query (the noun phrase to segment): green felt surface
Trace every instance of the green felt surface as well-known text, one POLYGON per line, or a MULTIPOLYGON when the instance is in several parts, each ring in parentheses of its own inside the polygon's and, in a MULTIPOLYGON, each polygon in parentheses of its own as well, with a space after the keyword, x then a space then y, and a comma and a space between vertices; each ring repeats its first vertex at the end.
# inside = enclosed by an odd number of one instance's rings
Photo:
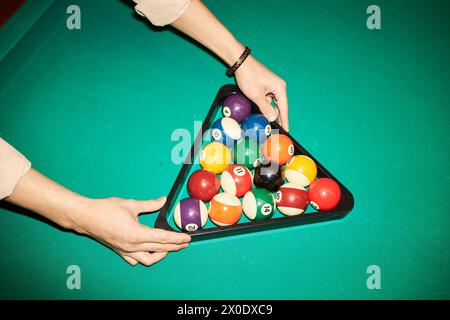
MULTIPOLYGON (((366 23, 368 1, 205 1, 242 42, 251 46, 256 57, 284 78, 288 84, 292 135, 353 192, 355 209, 344 220, 196 243, 187 250, 169 256, 154 267, 130 267, 112 252, 89 239, 62 232, 30 217, 1 209, 0 266, 1 298, 244 298, 319 298, 323 299, 450 298, 449 253, 449 148, 450 26, 448 1, 377 1, 382 13, 382 30, 367 30, 366 23), (66 267, 73 264, 80 266, 82 273, 82 289, 73 291, 66 289, 66 267), (382 290, 367 290, 366 267, 380 265, 382 290)), ((0 63, 0 135, 24 153, 38 170, 77 192, 93 197, 121 196, 141 199, 152 198, 168 193, 180 167, 170 162, 173 130, 179 127, 194 131, 194 121, 203 119, 219 87, 231 81, 224 75, 225 67, 201 49, 168 30, 156 30, 134 15, 134 9, 123 1, 75 1, 82 9, 82 29, 71 31, 66 28, 66 8, 72 1, 59 0, 54 2, 0 63)), ((156 214, 141 218, 142 223, 153 225, 156 214)))

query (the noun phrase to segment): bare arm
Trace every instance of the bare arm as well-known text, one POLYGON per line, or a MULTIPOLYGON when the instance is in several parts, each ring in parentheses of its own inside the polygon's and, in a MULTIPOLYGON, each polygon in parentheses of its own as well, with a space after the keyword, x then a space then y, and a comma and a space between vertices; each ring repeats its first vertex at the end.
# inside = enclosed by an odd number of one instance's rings
POLYGON ((91 237, 111 248, 130 264, 134 265, 138 262, 148 266, 164 258, 168 251, 176 251, 187 247, 191 237, 185 234, 150 228, 139 223, 138 216, 141 212, 153 212, 160 209, 165 204, 165 197, 155 200, 141 201, 117 198, 99 199, 92 199, 84 197, 65 188, 31 168, 20 180, 12 193, 6 200, 7 201, 35 212, 63 227, 91 237))

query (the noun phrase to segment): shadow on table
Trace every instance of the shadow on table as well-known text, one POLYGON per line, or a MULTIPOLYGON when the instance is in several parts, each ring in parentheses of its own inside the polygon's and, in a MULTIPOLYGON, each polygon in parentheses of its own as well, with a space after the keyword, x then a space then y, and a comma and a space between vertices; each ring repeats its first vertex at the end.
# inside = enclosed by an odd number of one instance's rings
MULTIPOLYGON (((135 11, 133 11, 132 17, 136 20, 147 25, 150 30, 154 32, 161 32, 169 30, 190 43, 203 51, 209 55, 227 68, 229 67, 218 57, 207 48, 203 46, 183 33, 172 27, 171 26, 157 27, 151 24, 151 22, 146 18, 140 15, 135 11)), ((118 0, 129 7, 134 8, 136 4, 133 0, 118 0)))

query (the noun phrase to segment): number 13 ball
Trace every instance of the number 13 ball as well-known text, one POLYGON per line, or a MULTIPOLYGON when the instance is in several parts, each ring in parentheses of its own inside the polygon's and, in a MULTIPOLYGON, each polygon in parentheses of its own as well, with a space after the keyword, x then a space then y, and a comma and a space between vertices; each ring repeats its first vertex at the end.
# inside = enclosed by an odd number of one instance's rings
POLYGON ((173 216, 175 224, 182 230, 192 232, 202 228, 206 224, 208 217, 208 211, 206 205, 200 200, 192 198, 187 198, 180 201, 175 207, 173 216))
POLYGON ((230 225, 234 224, 238 222, 242 214, 242 207, 241 203, 238 198, 234 195, 229 193, 219 193, 211 200, 209 210, 209 216, 212 221, 217 225, 222 226, 230 225))
POLYGON ((218 174, 222 172, 229 167, 231 160, 231 153, 229 149, 223 144, 218 142, 213 142, 206 145, 202 150, 200 154, 200 164, 202 168, 213 172, 214 173, 218 174))
POLYGON ((275 201, 272 193, 265 189, 261 188, 256 188, 247 192, 243 199, 243 207, 244 213, 247 217, 249 219, 253 221, 258 220, 270 219, 273 215, 275 210, 275 201))
POLYGON ((337 206, 341 198, 341 191, 339 186, 336 182, 331 179, 327 178, 321 178, 314 181, 310 186, 308 190, 308 195, 311 205, 317 210, 330 210, 337 206))

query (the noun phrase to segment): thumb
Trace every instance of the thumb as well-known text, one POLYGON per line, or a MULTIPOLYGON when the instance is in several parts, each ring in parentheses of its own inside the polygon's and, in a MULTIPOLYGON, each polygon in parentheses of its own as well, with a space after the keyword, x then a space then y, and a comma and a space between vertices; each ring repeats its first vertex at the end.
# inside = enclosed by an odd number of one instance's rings
POLYGON ((135 200, 135 207, 138 212, 138 213, 147 212, 154 212, 159 210, 163 207, 165 203, 167 198, 163 196, 157 199, 138 201, 140 200, 135 200))
POLYGON ((276 121, 278 117, 277 110, 273 108, 273 107, 266 97, 261 98, 255 101, 255 102, 259 108, 262 114, 271 122, 276 121))

